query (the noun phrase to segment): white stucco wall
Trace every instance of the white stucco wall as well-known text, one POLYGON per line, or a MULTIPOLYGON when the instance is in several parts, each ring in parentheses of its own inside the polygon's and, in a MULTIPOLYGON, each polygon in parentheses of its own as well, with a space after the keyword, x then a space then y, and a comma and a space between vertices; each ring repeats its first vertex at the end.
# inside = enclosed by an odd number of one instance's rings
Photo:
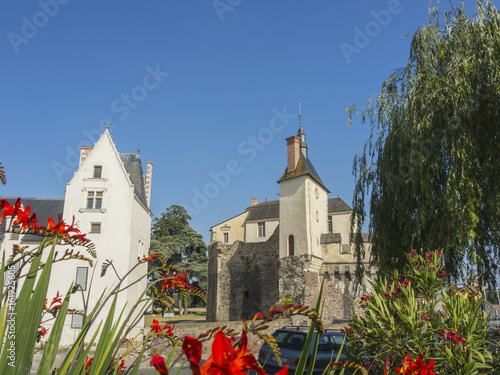
POLYGON ((342 212, 328 213, 329 216, 332 216, 332 233, 340 233, 342 240, 342 244, 349 244, 350 240, 350 225, 351 211, 344 211, 342 212))
POLYGON ((327 233, 328 227, 328 216, 327 212, 328 208, 328 192, 320 185, 315 181, 309 178, 305 181, 306 185, 308 220, 308 243, 309 253, 318 258, 322 258, 322 253, 320 241, 321 239, 321 234, 327 233))
POLYGON ((280 225, 279 229, 280 237, 280 258, 288 257, 288 239, 290 235, 294 235, 294 255, 304 255, 308 253, 307 232, 307 225, 306 186, 305 182, 308 177, 303 176, 280 182, 280 225))
POLYGON ((245 242, 263 242, 268 240, 272 235, 275 231, 279 224, 279 220, 275 219, 270 220, 259 220, 247 222, 245 224, 245 242), (265 223, 265 236, 259 236, 259 231, 258 227, 259 223, 265 223))
POLYGON ((211 244, 216 242, 220 242, 224 243, 224 233, 228 233, 228 244, 232 244, 236 241, 244 241, 245 237, 245 225, 244 227, 245 220, 248 215, 248 210, 215 226, 211 227, 211 244))

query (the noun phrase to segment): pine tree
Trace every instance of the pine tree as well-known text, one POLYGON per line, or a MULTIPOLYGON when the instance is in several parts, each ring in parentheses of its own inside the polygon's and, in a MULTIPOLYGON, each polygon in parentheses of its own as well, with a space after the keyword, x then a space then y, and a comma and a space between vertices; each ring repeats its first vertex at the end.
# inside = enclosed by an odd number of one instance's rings
MULTIPOLYGON (((190 227, 189 222, 191 218, 182 206, 172 205, 163 212, 160 218, 156 217, 153 222, 150 254, 157 253, 162 253, 168 264, 172 264, 177 269, 181 271, 185 271, 188 278, 187 283, 206 291, 207 283, 207 274, 208 266, 207 247, 203 240, 202 236, 190 227)), ((155 271, 151 277, 151 281, 161 278, 161 271, 155 271)), ((156 267, 158 264, 150 263, 150 270, 156 267)))

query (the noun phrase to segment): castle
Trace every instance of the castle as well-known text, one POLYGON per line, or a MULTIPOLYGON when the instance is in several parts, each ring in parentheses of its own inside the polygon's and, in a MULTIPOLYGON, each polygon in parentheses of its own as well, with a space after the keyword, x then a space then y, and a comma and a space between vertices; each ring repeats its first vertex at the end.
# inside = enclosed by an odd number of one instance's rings
MULTIPOLYGON (((251 319, 256 312, 264 312, 283 298, 291 298, 294 302, 311 306, 315 305, 321 282, 324 278, 323 298, 325 302, 322 316, 326 324, 347 319, 351 310, 356 310, 355 297, 351 282, 356 265, 353 255, 354 244, 351 240, 350 225, 352 210, 340 197, 328 197, 329 191, 325 186, 309 158, 305 134, 301 123, 297 136, 287 137, 287 167, 278 182, 280 186, 279 200, 260 202, 254 198, 244 212, 212 227, 209 258, 207 309, 207 320, 212 321, 238 320, 242 318, 251 319)), ((367 234, 362 234, 368 260, 371 246, 367 234)), ((370 278, 375 271, 367 261, 364 265, 366 277, 370 278)))

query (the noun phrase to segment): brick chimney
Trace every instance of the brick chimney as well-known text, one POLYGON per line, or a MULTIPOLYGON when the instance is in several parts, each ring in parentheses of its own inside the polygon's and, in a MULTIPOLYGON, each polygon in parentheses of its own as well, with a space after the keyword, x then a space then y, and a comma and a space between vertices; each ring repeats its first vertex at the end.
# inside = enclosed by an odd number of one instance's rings
POLYGON ((259 200, 256 198, 252 198, 251 201, 251 205, 254 206, 259 204, 259 200))
POLYGON ((287 171, 289 172, 295 170, 296 168, 300 153, 300 137, 298 136, 293 136, 286 139, 287 143, 287 158, 288 164, 287 171))
POLYGON ((149 161, 147 163, 146 176, 145 183, 146 197, 148 208, 150 208, 150 207, 151 187, 153 163, 149 161))
POLYGON ((81 165, 88 155, 92 149, 92 147, 90 146, 82 146, 81 149, 80 157, 80 161, 79 165, 81 166, 81 165))

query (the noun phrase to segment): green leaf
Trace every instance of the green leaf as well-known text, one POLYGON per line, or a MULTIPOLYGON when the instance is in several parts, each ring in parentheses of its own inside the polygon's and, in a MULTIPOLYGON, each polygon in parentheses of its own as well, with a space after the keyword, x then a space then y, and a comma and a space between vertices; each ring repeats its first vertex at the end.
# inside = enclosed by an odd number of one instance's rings
POLYGON ((66 316, 72 289, 74 285, 71 285, 67 292, 63 302, 58 312, 56 320, 53 326, 48 340, 45 346, 42 358, 38 368, 37 374, 42 375, 49 374, 52 367, 57 354, 66 316))

